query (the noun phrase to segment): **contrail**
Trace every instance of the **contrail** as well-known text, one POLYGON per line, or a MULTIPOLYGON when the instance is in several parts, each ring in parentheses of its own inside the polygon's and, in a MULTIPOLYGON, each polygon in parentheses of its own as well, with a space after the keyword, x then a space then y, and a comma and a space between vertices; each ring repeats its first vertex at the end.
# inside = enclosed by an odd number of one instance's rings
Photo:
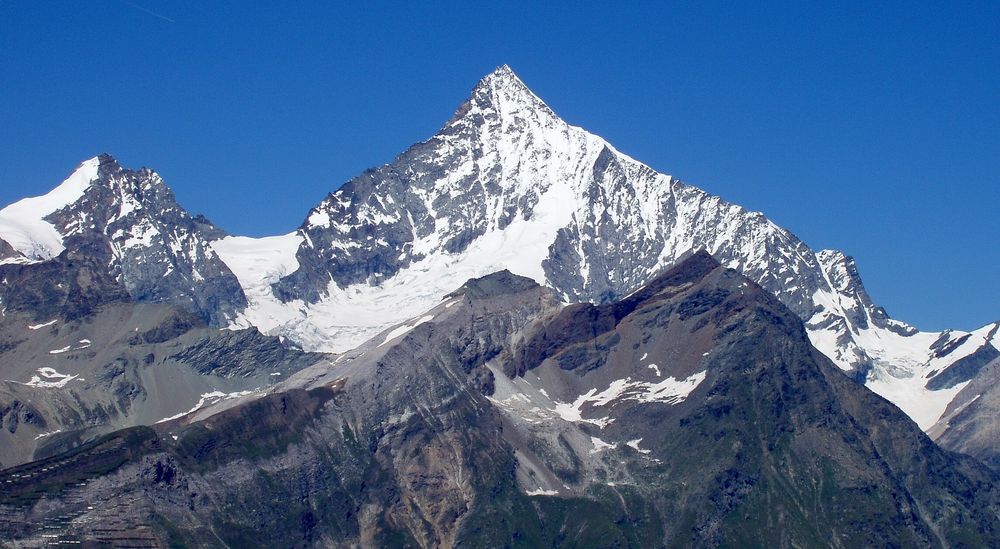
POLYGON ((120 0, 124 3, 134 8, 161 19, 171 23, 176 23, 176 21, 170 18, 143 7, 128 0, 120 0))

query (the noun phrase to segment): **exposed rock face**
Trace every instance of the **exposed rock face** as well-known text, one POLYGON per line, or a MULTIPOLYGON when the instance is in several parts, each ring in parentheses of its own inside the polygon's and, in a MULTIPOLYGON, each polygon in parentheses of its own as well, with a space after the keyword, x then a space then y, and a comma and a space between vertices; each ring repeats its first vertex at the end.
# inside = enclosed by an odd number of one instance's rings
POLYGON ((1000 437, 1000 359, 995 359, 979 368, 975 376, 968 380, 961 390, 951 402, 941 419, 928 432, 943 448, 969 454, 1000 471, 1000 446, 997 442, 1000 437))
POLYGON ((384 333, 344 356, 306 368, 272 391, 219 403, 173 422, 125 431, 44 461, 0 473, 0 533, 16 547, 38 542, 43 533, 69 540, 112 539, 126 534, 165 544, 301 546, 711 546, 724 545, 790 547, 880 545, 936 546, 997 544, 1000 530, 1000 503, 995 474, 971 459, 942 451, 895 407, 853 382, 810 344, 801 320, 759 286, 699 253, 623 301, 562 307, 553 291, 507 273, 472 281, 421 316, 384 333))
POLYGON ((7 242, 0 237, 0 262, 5 261, 13 262, 26 260, 25 259, 22 254, 15 249, 7 242))
MULTIPOLYGON (((109 155, 102 155, 84 163, 65 183, 44 197, 22 201, 0 211, 0 237, 5 232, 19 236, 22 248, 20 257, 0 252, 0 276, 36 280, 36 284, 55 284, 62 281, 47 278, 50 260, 60 262, 64 250, 80 259, 102 264, 99 272, 92 268, 89 274, 111 278, 124 289, 132 300, 142 302, 169 302, 188 306, 214 325, 226 325, 247 303, 237 279, 210 247, 209 242, 226 235, 202 216, 192 217, 177 204, 173 194, 156 173, 147 169, 125 170, 109 155)), ((21 284, 0 286, 0 299, 9 308, 18 305, 21 284)), ((77 276, 71 267, 63 276, 77 276)), ((34 311, 26 304, 21 310, 34 311)))
MULTIPOLYGON (((958 408, 956 398, 1000 352, 997 323, 972 332, 921 332, 888 316, 866 293, 853 259, 838 251, 814 252, 791 233, 763 217, 655 171, 621 153, 603 139, 564 122, 505 65, 483 79, 437 135, 408 149, 391 163, 365 172, 315 206, 294 234, 258 239, 228 236, 205 219, 185 213, 158 175, 148 169, 125 170, 107 155, 88 160, 62 184, 45 196, 25 199, 0 210, 0 308, 9 313, 30 315, 33 323, 82 320, 108 306, 130 303, 166 303, 192 311, 211 327, 256 328, 308 351, 348 351, 384 330, 423 313, 466 280, 504 269, 552 288, 559 300, 608 304, 625 297, 693 249, 703 249, 769 291, 805 322, 811 342, 843 370, 901 408, 922 428, 941 438, 951 423, 941 419, 958 408)), ((990 418, 965 424, 985 431, 976 437, 997 441, 990 418)), ((219 358, 198 348, 189 352, 210 361, 219 358)))
MULTIPOLYGON (((281 301, 312 304, 330 299, 340 302, 357 286, 379 285, 391 295, 398 286, 419 280, 421 286, 453 287, 469 276, 480 276, 504 268, 555 288, 564 300, 606 302, 628 294, 692 249, 706 249, 726 265, 736 268, 775 294, 805 320, 823 312, 842 318, 848 315, 828 303, 817 303, 815 292, 837 293, 825 277, 822 262, 805 244, 758 213, 745 210, 654 170, 620 153, 602 139, 564 122, 505 66, 483 79, 449 122, 434 137, 409 149, 390 163, 351 180, 314 208, 298 231, 304 236, 297 254, 298 270, 274 284, 274 293, 281 301)), ((842 290, 862 299, 837 330, 845 339, 844 368, 867 368, 867 357, 852 341, 850 328, 866 308, 874 308, 857 278, 842 290)), ((429 290, 408 300, 406 314, 414 316, 444 294, 429 290)), ((306 314, 335 345, 344 336, 321 326, 330 311, 318 306, 315 322, 306 314)), ((285 333, 308 347, 318 345, 295 319, 300 328, 285 333)), ((379 325, 373 325, 368 335, 403 319, 386 312, 379 325)), ((333 350, 343 350, 366 339, 355 337, 333 350)))
MULTIPOLYGON (((257 325, 265 333, 284 335, 307 349, 343 352, 386 328, 419 314, 465 280, 505 268, 555 289, 562 300, 607 303, 628 295, 692 249, 705 249, 726 266, 736 269, 773 294, 805 322, 812 343, 850 375, 898 405, 926 430, 939 418, 955 393, 917 382, 969 353, 965 347, 943 363, 931 347, 943 334, 922 332, 890 317, 868 295, 852 258, 834 249, 814 252, 794 235, 765 218, 652 169, 623 154, 601 138, 564 122, 505 66, 484 78, 436 136, 405 151, 389 164, 365 172, 319 203, 297 231, 295 259, 264 270, 281 274, 272 285, 255 285, 253 304, 242 313, 237 326, 257 325)), ((240 279, 261 279, 245 272, 240 279)), ((967 333, 951 332, 951 339, 967 333)), ((989 346, 1000 347, 1000 338, 989 346)))

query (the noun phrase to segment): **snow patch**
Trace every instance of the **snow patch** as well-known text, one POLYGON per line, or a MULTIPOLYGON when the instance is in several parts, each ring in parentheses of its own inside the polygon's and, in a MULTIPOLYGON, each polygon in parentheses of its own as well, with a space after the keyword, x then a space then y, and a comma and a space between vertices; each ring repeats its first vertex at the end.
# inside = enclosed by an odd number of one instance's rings
POLYGON ((229 393, 225 393, 221 391, 214 391, 201 394, 199 401, 189 410, 178 414, 160 419, 156 423, 158 424, 180 418, 195 412, 207 405, 211 405, 223 401, 250 395, 259 391, 259 389, 248 390, 229 393))
POLYGON ((648 454, 652 451, 647 449, 642 449, 639 445, 643 439, 640 438, 638 439, 631 440, 626 443, 626 445, 643 454, 648 454))
POLYGON ((58 319, 54 319, 47 322, 35 325, 30 325, 27 327, 31 330, 36 330, 41 329, 41 328, 50 326, 58 322, 58 319))
POLYGON ((401 336, 423 323, 433 320, 434 315, 425 315, 414 322, 400 326, 388 332, 382 342, 377 346, 380 347, 401 336))
POLYGON ((607 450, 615 449, 617 446, 617 444, 612 444, 608 443, 597 437, 591 436, 591 442, 594 448, 590 450, 590 454, 595 454, 607 450))
POLYGON ((34 440, 38 440, 43 438, 57 434, 63 431, 61 430, 63 429, 58 429, 53 431, 42 433, 36 436, 34 440))
POLYGON ((47 367, 37 369, 38 375, 33 375, 28 382, 19 382, 11 380, 4 380, 9 382, 39 388, 64 388, 68 382, 78 378, 78 375, 70 375, 59 373, 54 368, 47 367))

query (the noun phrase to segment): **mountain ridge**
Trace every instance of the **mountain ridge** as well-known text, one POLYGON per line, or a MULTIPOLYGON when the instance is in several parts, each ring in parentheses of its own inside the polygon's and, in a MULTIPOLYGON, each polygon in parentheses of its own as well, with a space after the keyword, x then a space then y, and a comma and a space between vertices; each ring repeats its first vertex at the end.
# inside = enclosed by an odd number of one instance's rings
POLYGON ((993 544, 1000 529, 1000 500, 993 473, 972 459, 939 449, 894 406, 856 384, 811 345, 802 322, 770 293, 703 253, 692 255, 624 303, 563 305, 554 290, 508 272, 473 279, 416 320, 331 361, 311 365, 269 391, 222 402, 165 423, 118 432, 81 447, 0 474, 0 533, 26 547, 46 536, 60 540, 131 539, 188 545, 534 546, 847 546, 895 543, 923 547, 993 544), (574 341, 554 342, 552 354, 529 368, 503 368, 539 331, 554 324, 577 326, 574 341), (617 322, 607 331, 599 318, 578 313, 597 306, 617 322))
POLYGON ((553 287, 564 301, 606 302, 628 294, 692 249, 707 249, 726 266, 735 268, 774 294, 806 322, 812 342, 844 370, 900 406, 927 430, 940 418, 960 386, 930 391, 926 381, 955 361, 1000 342, 971 332, 923 332, 891 318, 871 301, 851 257, 832 249, 815 253, 790 232, 775 225, 759 212, 751 212, 654 170, 621 153, 604 140, 562 120, 505 65, 480 80, 468 98, 434 136, 407 149, 388 164, 368 170, 322 200, 291 234, 260 239, 208 235, 199 243, 205 254, 217 256, 229 296, 212 318, 214 323, 236 327, 257 326, 262 332, 287 338, 310 350, 344 352, 396 324, 420 314, 466 280, 505 268, 553 287), (957 348, 947 357, 937 356, 936 344, 957 348))

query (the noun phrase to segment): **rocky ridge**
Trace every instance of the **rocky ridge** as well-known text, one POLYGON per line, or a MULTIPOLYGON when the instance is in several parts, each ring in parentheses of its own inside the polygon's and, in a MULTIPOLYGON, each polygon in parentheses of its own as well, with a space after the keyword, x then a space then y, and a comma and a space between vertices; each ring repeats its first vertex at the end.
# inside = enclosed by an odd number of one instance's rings
POLYGON ((61 541, 109 541, 130 535, 152 543, 197 545, 396 546, 746 546, 795 547, 897 544, 922 547, 995 544, 1000 530, 1000 503, 995 474, 973 460, 938 448, 895 407, 855 383, 811 345, 801 321, 761 287, 703 253, 694 255, 623 301, 565 306, 554 291, 507 272, 471 281, 432 308, 334 360, 309 367, 269 391, 216 404, 167 423, 121 431, 74 450, 1 473, 0 532, 15 548, 38 542, 43 534, 61 541))

